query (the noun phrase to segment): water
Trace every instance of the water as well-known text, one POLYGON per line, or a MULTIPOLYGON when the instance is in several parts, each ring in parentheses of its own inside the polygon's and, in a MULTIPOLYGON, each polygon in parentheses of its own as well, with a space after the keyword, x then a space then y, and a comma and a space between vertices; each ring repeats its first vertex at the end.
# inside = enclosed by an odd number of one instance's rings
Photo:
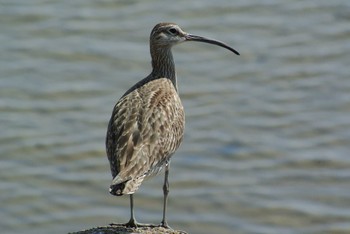
MULTIPOLYGON (((345 0, 293 1, 176 1, 104 1, 81 0, 72 1, 9 0, 0 2, 0 71, 0 121, 1 125, 0 146, 0 216, 1 233, 65 233, 127 220, 129 216, 128 197, 114 197, 109 195, 108 190, 111 178, 104 148, 104 141, 107 125, 114 103, 127 89, 150 72, 148 38, 150 31, 155 24, 162 21, 176 22, 188 32, 225 41, 241 52, 240 57, 218 47, 194 42, 177 46, 174 50, 178 74, 181 97, 186 109, 186 131, 184 143, 173 158, 170 174, 171 190, 169 205, 169 222, 172 227, 192 233, 284 233, 288 234, 323 233, 350 233, 350 227, 350 117, 350 2, 345 0)), ((137 219, 143 222, 160 222, 162 209, 162 175, 143 184, 135 197, 137 219)))

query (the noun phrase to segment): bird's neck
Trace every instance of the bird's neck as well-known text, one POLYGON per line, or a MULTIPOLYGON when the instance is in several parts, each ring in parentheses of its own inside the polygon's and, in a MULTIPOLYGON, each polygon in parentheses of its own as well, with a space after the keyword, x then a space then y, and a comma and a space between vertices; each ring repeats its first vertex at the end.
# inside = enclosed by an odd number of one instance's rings
POLYGON ((173 84, 177 91, 177 82, 176 78, 175 65, 170 47, 162 47, 152 48, 151 46, 152 66, 153 68, 151 77, 153 77, 153 79, 163 78, 167 78, 172 81, 173 84))

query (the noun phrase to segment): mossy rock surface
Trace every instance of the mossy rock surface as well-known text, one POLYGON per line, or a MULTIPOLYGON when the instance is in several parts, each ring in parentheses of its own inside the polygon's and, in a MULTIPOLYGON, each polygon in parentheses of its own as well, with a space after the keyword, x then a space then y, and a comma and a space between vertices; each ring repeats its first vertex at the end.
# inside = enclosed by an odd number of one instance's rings
POLYGON ((111 224, 111 225, 103 227, 97 227, 86 230, 75 232, 69 234, 132 234, 136 233, 149 234, 187 234, 186 232, 178 230, 168 229, 161 227, 155 226, 145 227, 141 227, 133 228, 124 226, 126 225, 120 224, 111 224))

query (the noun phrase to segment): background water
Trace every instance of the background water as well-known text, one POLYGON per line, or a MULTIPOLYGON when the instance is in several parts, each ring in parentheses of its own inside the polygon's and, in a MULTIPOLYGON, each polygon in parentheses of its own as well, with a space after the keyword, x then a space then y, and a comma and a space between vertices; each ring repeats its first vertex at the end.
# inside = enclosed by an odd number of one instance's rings
MULTIPOLYGON (((114 197, 107 193, 111 178, 104 147, 106 127, 114 104, 127 89, 150 72, 150 60, 148 42, 149 33, 155 24, 162 21, 174 21, 190 33, 221 39, 240 51, 241 57, 219 47, 195 42, 180 45, 174 48, 180 94, 186 110, 186 132, 183 144, 173 158, 170 174, 171 186, 168 217, 171 227, 193 233, 266 233, 270 234, 323 233, 350 233, 350 0, 307 0, 185 1, 161 1, 63 0, 59 1, 39 0, 2 0, 0 10, 0 121, 1 125, 0 142, 0 221, 1 233, 63 233, 129 220, 129 197, 114 197)), ((157 223, 161 221, 162 203, 162 175, 144 183, 136 195, 136 214, 139 221, 157 223)))

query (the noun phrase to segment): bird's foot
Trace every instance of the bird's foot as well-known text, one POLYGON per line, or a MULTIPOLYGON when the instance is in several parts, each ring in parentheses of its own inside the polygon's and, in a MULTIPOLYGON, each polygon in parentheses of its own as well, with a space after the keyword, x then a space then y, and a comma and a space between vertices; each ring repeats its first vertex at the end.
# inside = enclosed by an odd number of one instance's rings
POLYGON ((133 219, 129 220, 126 224, 125 222, 124 226, 133 228, 144 227, 153 227, 156 225, 150 224, 140 223, 133 219))
POLYGON ((159 227, 162 227, 168 229, 172 229, 168 224, 166 220, 164 220, 160 223, 159 227))
POLYGON ((148 227, 162 227, 168 229, 172 229, 167 223, 162 221, 160 225, 150 224, 140 223, 133 219, 131 219, 126 223, 120 223, 122 224, 115 223, 111 223, 108 225, 113 226, 120 226, 130 228, 148 227))

